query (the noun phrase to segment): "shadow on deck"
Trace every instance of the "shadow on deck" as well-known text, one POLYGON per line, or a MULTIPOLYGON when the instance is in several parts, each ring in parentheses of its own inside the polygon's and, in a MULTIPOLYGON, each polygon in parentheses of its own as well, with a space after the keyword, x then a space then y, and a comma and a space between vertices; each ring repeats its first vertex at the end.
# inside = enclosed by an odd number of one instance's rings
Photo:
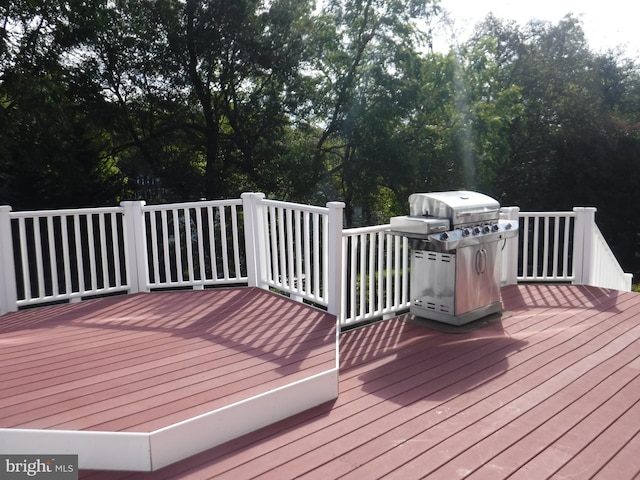
POLYGON ((147 470, 156 469, 337 397, 338 383, 336 321, 332 315, 255 287, 197 291, 163 292, 112 297, 78 303, 36 308, 9 314, 0 319, 1 368, 0 375, 0 448, 5 453, 80 453, 80 468, 147 470))

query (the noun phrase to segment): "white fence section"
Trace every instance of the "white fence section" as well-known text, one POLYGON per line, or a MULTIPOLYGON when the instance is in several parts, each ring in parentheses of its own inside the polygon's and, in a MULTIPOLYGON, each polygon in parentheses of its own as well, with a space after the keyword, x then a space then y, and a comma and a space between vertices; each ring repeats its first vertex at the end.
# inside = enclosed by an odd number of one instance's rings
POLYGON ((601 287, 625 291, 631 291, 633 278, 632 273, 625 273, 618 262, 601 232, 598 227, 594 224, 594 233, 591 263, 588 270, 592 279, 589 284, 601 287))
POLYGON ((242 195, 245 205, 246 216, 250 218, 251 232, 247 234, 248 241, 247 245, 249 272, 249 284, 279 290, 298 300, 306 300, 315 304, 327 307, 333 313, 338 313, 335 301, 339 304, 340 281, 340 266, 334 259, 340 258, 343 202, 331 202, 325 207, 320 207, 270 200, 265 199, 262 193, 246 193, 242 195))
MULTIPOLYGON (((584 240, 581 246, 582 250, 580 258, 582 258, 581 277, 578 283, 625 291, 630 291, 632 287, 633 274, 624 272, 594 220, 595 214, 595 208, 574 208, 575 212, 585 211, 583 226, 585 233, 581 236, 584 240)), ((576 232, 576 246, 579 243, 576 232)), ((580 226, 579 222, 576 228, 580 226)))
POLYGON ((394 314, 410 307, 409 291, 409 247, 407 238, 390 234, 386 231, 390 225, 378 226, 343 230, 343 245, 342 266, 343 289, 341 307, 340 322, 343 327, 394 314))
POLYGON ((519 212, 520 223, 518 267, 517 282, 566 282, 630 291, 632 286, 632 274, 623 271, 595 222, 596 209, 592 207, 576 207, 570 212, 519 212))
POLYGON ((575 269, 571 261, 573 254, 574 229, 576 214, 572 212, 520 212, 519 249, 519 260, 517 280, 521 282, 573 282, 575 269))
POLYGON ((140 258, 147 259, 147 264, 139 266, 148 274, 146 285, 148 289, 172 287, 183 287, 202 288, 213 285, 238 284, 247 284, 245 257, 244 227, 240 216, 242 200, 233 200, 192 202, 188 203, 141 206, 143 228, 139 229, 143 235, 142 242, 147 252, 140 258))
POLYGON ((118 207, 64 210, 49 210, 33 212, 11 212, 4 207, 1 226, 4 276, 2 284, 14 290, 10 296, 16 307, 61 300, 71 300, 83 297, 129 290, 129 277, 126 267, 128 253, 126 248, 127 238, 122 209, 118 207), (10 251, 13 259, 10 263, 5 260, 10 251))
MULTIPOLYGON (((324 307, 337 316, 344 327, 395 314, 409 307, 409 246, 406 238, 389 234, 386 225, 342 230, 343 202, 332 202, 320 207, 267 200, 262 193, 244 193, 240 199, 147 206, 144 201, 123 202, 119 207, 28 212, 12 212, 9 206, 0 207, 0 314, 30 305, 127 291, 136 292, 164 288, 203 288, 207 286, 239 284, 275 289, 296 299, 324 307)), ((631 290, 631 275, 623 272, 595 223, 595 208, 576 207, 570 212, 520 212, 517 207, 502 208, 501 217, 520 220, 519 237, 505 241, 503 252, 502 284, 521 282, 567 282, 625 290, 631 290)))

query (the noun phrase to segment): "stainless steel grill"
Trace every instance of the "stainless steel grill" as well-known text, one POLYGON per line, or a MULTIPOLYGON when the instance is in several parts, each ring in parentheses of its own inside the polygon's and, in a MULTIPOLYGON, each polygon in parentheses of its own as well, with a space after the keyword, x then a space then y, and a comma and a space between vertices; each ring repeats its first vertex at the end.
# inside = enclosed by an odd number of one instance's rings
POLYGON ((518 221, 501 221, 499 217, 500 205, 496 200, 480 193, 465 191, 452 191, 448 192, 419 193, 409 196, 410 215, 392 218, 390 222, 390 232, 410 237, 412 246, 410 283, 411 313, 417 316, 456 325, 461 325, 502 310, 500 295, 501 257, 499 249, 505 244, 501 241, 518 235, 518 221))

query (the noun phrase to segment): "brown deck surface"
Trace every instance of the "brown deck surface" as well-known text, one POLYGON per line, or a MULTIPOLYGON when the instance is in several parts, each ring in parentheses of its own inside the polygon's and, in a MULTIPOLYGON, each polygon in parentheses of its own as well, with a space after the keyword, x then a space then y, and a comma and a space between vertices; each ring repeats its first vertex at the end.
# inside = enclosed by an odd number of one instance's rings
POLYGON ((149 432, 336 367, 335 317, 267 291, 255 288, 230 288, 213 290, 164 292, 119 296, 20 311, 0 317, 0 427, 20 428, 149 432))
POLYGON ((444 333, 419 326, 400 318, 344 333, 341 338, 341 392, 338 400, 315 408, 152 473, 81 472, 81 478, 103 479, 239 479, 258 478, 353 479, 396 478, 401 480, 421 478, 524 479, 567 478, 632 479, 640 476, 640 295, 580 286, 522 285, 504 288, 503 299, 508 313, 501 322, 488 323, 465 333, 444 333))

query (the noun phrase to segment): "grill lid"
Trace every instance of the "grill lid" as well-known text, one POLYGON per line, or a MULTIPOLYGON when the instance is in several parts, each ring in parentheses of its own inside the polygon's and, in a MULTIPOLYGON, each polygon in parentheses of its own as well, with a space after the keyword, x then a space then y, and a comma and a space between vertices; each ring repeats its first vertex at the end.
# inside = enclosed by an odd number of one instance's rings
POLYGON ((468 191, 447 191, 449 192, 416 193, 409 196, 410 216, 419 216, 445 218, 449 219, 453 229, 457 226, 483 222, 498 221, 500 206, 495 199, 480 193, 468 191))

